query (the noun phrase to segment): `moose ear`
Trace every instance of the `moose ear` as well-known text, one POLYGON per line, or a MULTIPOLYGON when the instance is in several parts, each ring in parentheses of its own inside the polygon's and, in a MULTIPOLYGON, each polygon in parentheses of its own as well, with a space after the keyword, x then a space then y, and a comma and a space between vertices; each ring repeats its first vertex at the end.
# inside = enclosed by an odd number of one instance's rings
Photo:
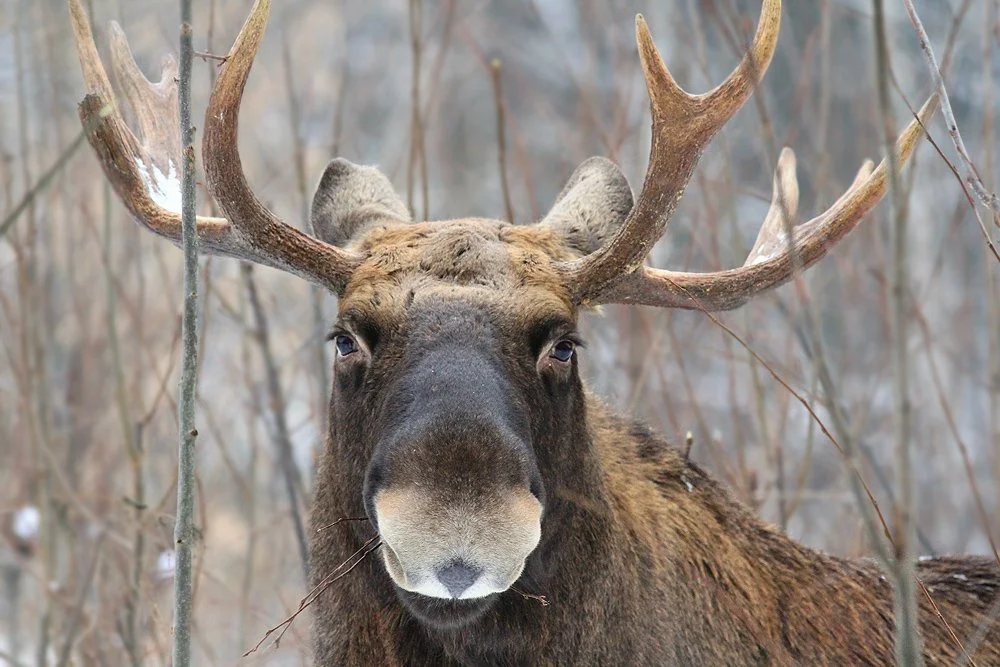
POLYGON ((569 247, 585 255, 598 250, 619 228, 625 220, 633 205, 633 194, 625 176, 616 164, 604 157, 592 157, 581 163, 574 172, 550 211, 539 224, 547 226, 558 232, 569 247))
POLYGON ((332 245, 344 246, 359 232, 374 224, 385 222, 409 222, 411 218, 408 209, 396 193, 388 178, 374 167, 356 165, 344 158, 336 158, 328 163, 313 195, 311 210, 311 226, 316 237, 332 245))

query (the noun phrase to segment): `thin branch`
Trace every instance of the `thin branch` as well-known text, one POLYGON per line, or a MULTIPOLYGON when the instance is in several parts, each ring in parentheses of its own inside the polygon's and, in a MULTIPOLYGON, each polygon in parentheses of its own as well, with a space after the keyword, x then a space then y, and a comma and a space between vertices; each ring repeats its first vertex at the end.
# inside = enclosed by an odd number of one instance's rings
POLYGON ((989 192, 968 152, 961 134, 953 111, 945 84, 927 33, 911 0, 902 1, 920 41, 920 46, 941 102, 942 112, 946 121, 948 130, 960 158, 966 168, 966 181, 972 186, 973 190, 985 206, 993 211, 994 225, 1000 228, 1000 201, 996 193, 989 192))
POLYGON ((514 217, 508 180, 506 165, 505 126, 505 106, 502 91, 502 67, 500 59, 493 59, 490 64, 491 75, 495 100, 497 127, 498 158, 501 187, 507 221, 513 223, 514 217))
POLYGON ((347 525, 348 522, 354 522, 369 521, 368 517, 343 517, 314 530, 318 533, 340 525, 347 525))
POLYGON ((422 0, 409 0, 409 18, 412 55, 411 90, 411 141, 407 182, 408 206, 416 219, 416 209, 414 201, 415 169, 419 166, 422 189, 422 215, 418 220, 427 220, 429 215, 429 190, 425 144, 425 130, 421 110, 421 90, 420 90, 422 62, 422 23, 423 5, 422 0))
POLYGON ((933 384, 947 425, 958 448, 969 484, 975 506, 980 516, 981 523, 995 560, 1000 567, 1000 554, 990 526, 990 517, 983 502, 978 486, 968 449, 960 433, 958 424, 951 408, 947 400, 943 382, 935 360, 932 348, 932 336, 929 325, 919 306, 914 305, 913 310, 925 341, 927 361, 931 374, 933 384))
POLYGON ((83 143, 89 133, 105 118, 113 111, 111 105, 106 105, 81 131, 73 141, 57 158, 50 167, 24 195, 18 203, 5 215, 0 223, 0 239, 2 239, 24 211, 28 209, 34 202, 36 197, 47 188, 54 178, 59 173, 76 151, 83 143))
POLYGON ((107 306, 106 319, 108 343, 112 359, 116 401, 123 441, 132 470, 133 480, 132 498, 128 501, 135 511, 134 539, 132 553, 132 574, 129 591, 124 603, 125 620, 122 629, 122 640, 132 667, 140 667, 141 661, 137 632, 139 611, 142 597, 142 581, 145 540, 143 517, 145 506, 145 490, 143 474, 143 455, 139 441, 142 424, 133 424, 131 408, 124 375, 124 367, 118 334, 117 307, 117 297, 111 265, 112 213, 112 196, 110 184, 105 182, 103 188, 104 242, 104 268, 107 306))
MULTIPOLYGON (((781 209, 781 217, 788 246, 787 250, 791 264, 792 281, 799 302, 819 382, 825 396, 833 430, 837 436, 836 440, 815 414, 811 406, 802 398, 796 394, 797 398, 808 410, 823 432, 836 446, 852 473, 848 476, 849 484, 862 520, 870 545, 883 568, 888 570, 890 563, 890 554, 884 538, 891 540, 887 524, 870 490, 861 475, 860 448, 855 435, 849 427, 840 405, 838 389, 825 350, 824 341, 817 314, 803 278, 802 259, 794 242, 795 215, 789 206, 784 180, 779 178, 774 181, 777 188, 777 201, 781 209)), ((765 368, 788 389, 786 385, 765 363, 765 368)), ((737 339, 754 357, 758 356, 738 338, 737 339)), ((706 310, 706 314, 719 325, 718 320, 706 310)))
POLYGON ((75 602, 70 612, 68 626, 65 631, 65 636, 56 667, 64 667, 70 664, 72 651, 84 616, 84 607, 90 594, 95 574, 98 568, 104 543, 105 533, 102 529, 98 536, 94 546, 90 564, 86 571, 75 602))
POLYGON ((173 667, 190 667, 191 621, 193 604, 192 549, 195 536, 195 441, 197 436, 195 413, 198 355, 197 311, 198 301, 198 287, 194 131, 191 120, 191 70, 193 54, 191 19, 192 15, 191 0, 180 0, 181 31, 180 36, 179 98, 180 128, 183 146, 182 215, 182 241, 184 256, 184 280, 182 358, 179 405, 179 432, 177 510, 174 531, 175 549, 173 667))
MULTIPOLYGON (((962 178, 956 166, 949 160, 931 134, 925 128, 925 137, 952 173, 960 186, 973 214, 977 221, 986 243, 987 247, 996 260, 1000 263, 1000 252, 990 236, 989 231, 984 223, 980 212, 966 183, 962 178)), ((914 117, 918 117, 917 112, 907 101, 910 110, 914 117)))
MULTIPOLYGON (((300 202, 301 219, 304 228, 309 229, 310 202, 308 195, 305 140, 302 129, 302 112, 297 94, 293 75, 295 71, 287 38, 283 43, 283 61, 292 144, 293 162, 295 169, 296 184, 300 202)), ((326 412, 329 383, 326 349, 326 341, 320 336, 310 336, 307 345, 311 350, 313 360, 311 364, 316 383, 316 395, 317 399, 315 419, 318 423, 319 438, 316 447, 321 447, 326 437, 326 412)), ((327 326, 324 305, 326 289, 313 284, 310 288, 310 297, 313 320, 313 331, 321 331, 327 326)))
POLYGON ((895 506, 896 522, 894 572, 895 647, 897 663, 906 667, 917 667, 923 663, 916 594, 914 585, 916 570, 914 549, 916 540, 915 529, 911 451, 912 406, 909 395, 908 318, 909 271, 907 241, 908 214, 906 202, 899 180, 899 167, 895 149, 895 132, 890 99, 889 48, 882 0, 873 0, 877 90, 883 131, 883 146, 888 167, 888 201, 892 221, 891 242, 892 254, 889 287, 890 327, 895 396, 897 480, 898 502, 895 506))
POLYGON ((299 607, 290 615, 279 624, 269 629, 254 647, 246 651, 242 657, 246 657, 260 649, 270 636, 277 632, 279 633, 274 643, 275 648, 279 645, 283 637, 297 617, 334 583, 346 576, 351 572, 369 555, 382 546, 379 536, 375 535, 364 543, 358 550, 353 553, 340 565, 332 571, 300 601, 299 607), (352 563, 346 570, 340 571, 350 563, 352 563))
POLYGON ((206 61, 211 60, 218 62, 220 66, 228 61, 229 55, 221 56, 207 52, 199 51, 195 51, 194 55, 201 58, 206 61))
POLYGON ((309 579, 308 541, 306 537, 304 523, 299 506, 299 496, 305 494, 300 472, 294 459, 290 433, 287 423, 286 413, 287 405, 281 385, 277 367, 270 346, 268 321, 258 294, 252 272, 253 266, 247 262, 241 262, 241 269, 255 328, 254 336, 260 348, 265 368, 270 407, 275 427, 274 440, 278 451, 279 463, 287 494, 305 580, 309 579))

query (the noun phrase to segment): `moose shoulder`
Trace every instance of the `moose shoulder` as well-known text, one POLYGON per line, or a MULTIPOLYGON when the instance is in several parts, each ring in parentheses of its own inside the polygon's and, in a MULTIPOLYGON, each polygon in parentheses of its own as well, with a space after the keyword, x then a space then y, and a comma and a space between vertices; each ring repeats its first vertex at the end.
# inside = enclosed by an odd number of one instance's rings
MULTIPOLYGON (((255 198, 242 172, 236 141, 240 99, 269 14, 269 1, 257 0, 220 74, 206 113, 203 157, 209 190, 225 217, 197 220, 201 251, 246 259, 282 269, 326 287, 339 296, 329 438, 316 479, 311 567, 321 589, 350 554, 371 554, 315 601, 315 658, 321 665, 566 664, 731 665, 754 664, 889 664, 893 661, 894 623, 892 588, 873 563, 836 558, 805 548, 760 520, 699 467, 641 427, 613 413, 585 389, 578 375, 580 312, 605 302, 720 311, 738 306, 817 261, 873 208, 886 191, 886 165, 865 164, 849 189, 830 209, 798 225, 794 155, 787 148, 779 158, 771 209, 743 267, 711 273, 685 273, 645 268, 644 259, 663 232, 705 147, 750 95, 770 62, 779 32, 780 0, 765 0, 753 45, 730 77, 712 92, 693 96, 678 87, 658 54, 643 19, 637 18, 637 44, 651 102, 653 136, 647 174, 637 200, 617 166, 599 157, 581 164, 545 219, 526 227, 481 218, 415 223, 386 178, 375 169, 336 159, 327 166, 313 200, 311 237, 280 220, 255 198), (364 516, 368 521, 324 530, 340 518, 364 516)), ((175 173, 180 158, 170 65, 161 84, 150 84, 136 68, 120 30, 112 30, 116 69, 139 123, 139 138, 127 127, 117 107, 79 0, 69 2, 88 93, 79 110, 108 180, 140 224, 176 243, 180 241, 180 215, 162 205, 160 176, 175 173)), ((945 665, 967 658, 1000 665, 1000 633, 992 623, 1000 604, 1000 568, 990 559, 957 556, 919 563, 921 629, 926 662, 945 665)), ((899 163, 909 157, 935 107, 931 99, 897 141, 899 163)))

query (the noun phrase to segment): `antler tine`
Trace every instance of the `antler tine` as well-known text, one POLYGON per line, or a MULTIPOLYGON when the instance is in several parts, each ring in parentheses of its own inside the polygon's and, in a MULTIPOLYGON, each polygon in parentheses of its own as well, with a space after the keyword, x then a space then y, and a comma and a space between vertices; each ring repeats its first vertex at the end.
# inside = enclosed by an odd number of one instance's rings
POLYGON ((69 0, 69 8, 72 28, 73 28, 78 56, 86 86, 89 92, 98 96, 108 103, 114 103, 114 94, 96 46, 88 17, 85 10, 78 0, 69 0))
MULTIPOLYGON (((740 268, 717 272, 701 273, 676 272, 645 268, 627 276, 598 297, 597 303, 622 303, 714 311, 728 310, 741 305, 757 294, 787 282, 796 268, 805 269, 824 257, 832 246, 854 229, 882 198, 887 190, 887 161, 883 160, 873 172, 870 160, 863 164, 851 187, 826 211, 794 229, 794 252, 798 259, 794 262, 784 239, 784 249, 776 248, 772 255, 759 248, 762 236, 769 245, 772 232, 763 230, 746 263, 740 268)), ((928 99, 896 142, 897 164, 903 165, 912 153, 926 126, 937 109, 938 99, 936 95, 928 99)), ((786 187, 794 177, 791 173, 791 163, 784 157, 779 163, 777 181, 786 187)), ((777 224, 773 218, 780 218, 780 213, 769 215, 764 227, 773 230, 777 224)))
POLYGON ((238 118, 243 92, 268 20, 270 0, 256 0, 226 60, 210 98, 206 113, 203 155, 209 191, 245 243, 259 252, 268 254, 286 270, 315 279, 334 291, 341 291, 363 258, 311 237, 283 222, 264 206, 254 194, 246 180, 238 150, 238 118))
MULTIPOLYGON (((120 198, 138 222, 153 232, 178 244, 181 240, 181 224, 178 212, 172 209, 172 197, 162 191, 166 184, 156 182, 154 164, 164 176, 170 173, 163 161, 171 158, 167 155, 153 156, 151 150, 160 150, 162 146, 149 140, 153 133, 147 124, 142 123, 145 146, 141 145, 123 119, 95 43, 88 17, 79 0, 69 0, 69 9, 78 56, 88 93, 79 106, 79 114, 84 127, 89 130, 88 140, 98 157, 106 176, 120 198)), ((224 219, 198 217, 198 237, 207 251, 236 256, 243 256, 231 247, 230 231, 224 219)), ((120 42, 115 49, 116 62, 122 55, 120 42)), ((169 110, 172 118, 178 117, 176 108, 169 110)), ((130 54, 127 59, 135 66, 130 54)), ((173 160, 179 159, 178 149, 173 160)), ((137 115, 142 116, 141 110, 137 108, 137 115)))
POLYGON ((744 265, 751 265, 787 248, 787 229, 794 226, 799 200, 799 190, 796 172, 796 159, 793 151, 786 147, 780 154, 774 177, 773 191, 771 204, 754 245, 751 250, 744 265))
POLYGON ((708 143, 750 96, 769 65, 777 43, 781 12, 781 0, 764 0, 754 42, 738 66, 724 82, 708 93, 693 96, 676 83, 657 50, 644 19, 640 14, 636 19, 636 40, 650 100, 652 120, 652 137, 649 161, 641 192, 629 215, 615 236, 599 250, 562 267, 576 303, 592 302, 597 295, 626 276, 637 271, 665 229, 676 208, 701 154, 708 143))
POLYGON ((110 22, 112 64, 116 78, 135 114, 144 150, 160 173, 170 178, 171 170, 179 178, 181 151, 178 119, 178 68, 176 59, 171 55, 164 56, 161 68, 161 81, 155 84, 149 81, 136 64, 126 36, 117 22, 110 22))

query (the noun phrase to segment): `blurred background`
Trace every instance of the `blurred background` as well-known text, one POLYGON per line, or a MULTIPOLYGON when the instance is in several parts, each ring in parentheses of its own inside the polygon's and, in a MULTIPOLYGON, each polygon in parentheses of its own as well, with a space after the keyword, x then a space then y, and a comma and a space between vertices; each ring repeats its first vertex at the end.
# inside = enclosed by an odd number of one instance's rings
MULTIPOLYGON (((0 238, 0 665, 162 665, 170 662, 181 252, 137 227, 108 189, 89 146, 65 156, 81 130, 75 109, 84 92, 65 5, 61 0, 0 0, 0 211, 4 220, 55 163, 61 166, 0 238)), ((244 165, 257 194, 285 219, 303 223, 312 189, 326 161, 335 155, 382 167, 419 217, 504 216, 492 60, 499 59, 509 197, 515 222, 530 223, 543 216, 574 167, 591 154, 616 159, 638 189, 649 148, 647 103, 634 46, 633 14, 643 12, 675 77, 689 90, 704 91, 727 76, 753 33, 759 0, 592 0, 436 0, 344 2, 283 0, 276 5, 244 99, 240 141, 244 165)), ((583 318, 585 381, 611 404, 642 418, 712 471, 764 517, 811 546, 846 556, 868 553, 843 457, 780 377, 826 422, 835 403, 861 449, 862 475, 890 517, 895 483, 893 381, 887 295, 889 208, 884 204, 806 278, 837 391, 823 393, 801 299, 789 285, 718 318, 746 343, 745 347, 703 314, 609 307, 583 318)), ((232 259, 205 259, 202 266, 198 465, 195 644, 197 665, 310 665, 307 617, 300 617, 279 645, 240 657, 295 608, 306 591, 295 524, 307 520, 314 457, 323 440, 330 356, 323 338, 335 314, 336 302, 295 278, 262 268, 244 272, 232 259), (281 452, 291 449, 299 478, 293 504, 284 488, 281 452)), ((909 205, 913 310, 908 335, 920 553, 987 552, 1000 527, 1000 269, 949 162, 957 162, 939 112, 931 130, 947 161, 924 143, 903 180, 909 205)), ((797 150, 803 220, 825 209, 850 184, 861 161, 881 155, 870 4, 863 0, 787 1, 777 55, 760 90, 708 150, 652 263, 665 269, 712 270, 742 265, 769 203, 773 165, 783 144, 797 150)), ((968 146, 988 187, 997 190, 996 90, 1000 84, 1000 4, 993 0, 918 0, 968 146)), ((146 74, 158 80, 161 55, 176 51, 177 6, 168 0, 92 0, 87 4, 105 57, 109 19, 121 23, 146 74)), ((900 3, 889 2, 894 109, 900 128, 932 90, 917 40, 900 3)), ((249 0, 203 0, 196 4, 195 49, 224 55, 246 16, 249 0)), ((194 92, 198 125, 217 61, 195 59, 194 92)), ((1000 242, 1000 231, 981 207, 986 233, 1000 242)))

